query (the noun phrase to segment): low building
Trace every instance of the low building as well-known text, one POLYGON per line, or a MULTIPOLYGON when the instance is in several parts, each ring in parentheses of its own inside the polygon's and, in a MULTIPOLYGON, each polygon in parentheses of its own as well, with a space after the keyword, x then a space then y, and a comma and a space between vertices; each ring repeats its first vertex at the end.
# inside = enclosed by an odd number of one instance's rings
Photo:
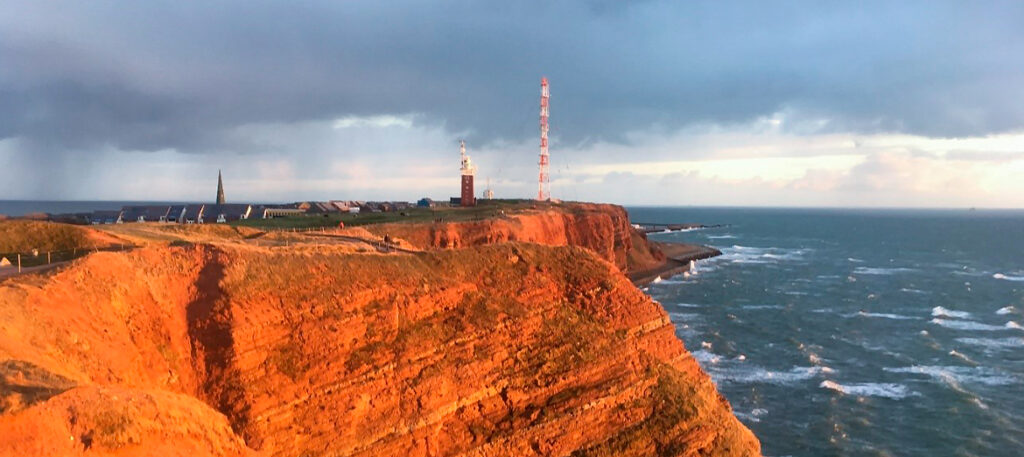
POLYGON ((165 222, 172 223, 181 223, 185 214, 188 205, 171 205, 168 211, 165 222))
POLYGON ((202 206, 196 220, 197 223, 223 223, 240 220, 248 219, 252 212, 252 205, 248 204, 208 204, 202 206))
POLYGON ((315 215, 320 215, 330 213, 339 212, 339 210, 333 205, 328 202, 318 202, 313 201, 309 202, 302 202, 298 204, 298 208, 304 210, 306 214, 315 215))
POLYGON ((417 207, 426 208, 432 208, 436 206, 436 203, 432 199, 424 197, 417 201, 417 207))
POLYGON ((152 206, 126 206, 122 208, 122 220, 126 222, 167 222, 167 217, 171 207, 166 205, 152 206))
POLYGON ((359 213, 361 206, 365 204, 365 202, 357 201, 339 201, 335 200, 330 202, 331 204, 341 212, 346 213, 359 213))
POLYGON ((301 216, 305 214, 305 211, 297 208, 279 207, 262 207, 256 215, 265 219, 281 217, 301 216))
POLYGON ((110 224, 118 224, 123 223, 122 217, 123 211, 121 210, 111 210, 107 211, 95 211, 90 214, 89 219, 89 223, 93 225, 110 224))

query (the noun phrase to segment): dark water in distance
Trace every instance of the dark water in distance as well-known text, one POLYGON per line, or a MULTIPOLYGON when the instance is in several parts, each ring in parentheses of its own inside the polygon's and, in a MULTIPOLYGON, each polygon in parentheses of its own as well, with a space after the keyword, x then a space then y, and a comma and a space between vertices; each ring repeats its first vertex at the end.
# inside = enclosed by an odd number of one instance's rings
POLYGON ((725 255, 698 263, 696 274, 653 283, 646 291, 665 306, 685 343, 731 403, 740 419, 758 435, 767 456, 1024 456, 1024 256, 1024 211, 727 209, 721 208, 630 208, 632 221, 722 223, 730 227, 651 235, 654 240, 695 242, 719 247, 725 255))
POLYGON ((120 210, 123 206, 138 205, 160 205, 181 204, 185 202, 126 201, 42 201, 20 200, 0 200, 0 214, 14 217, 34 213, 48 213, 52 214, 81 213, 103 210, 120 210))

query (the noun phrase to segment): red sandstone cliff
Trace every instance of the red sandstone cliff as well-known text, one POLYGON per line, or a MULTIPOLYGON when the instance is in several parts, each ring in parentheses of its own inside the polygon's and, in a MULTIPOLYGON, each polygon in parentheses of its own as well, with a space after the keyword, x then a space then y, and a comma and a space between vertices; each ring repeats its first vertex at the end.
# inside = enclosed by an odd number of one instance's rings
MULTIPOLYGON (((331 249, 303 251, 222 246, 152 247, 125 253, 96 253, 49 277, 25 276, 0 284, 0 455, 241 455, 302 456, 332 455, 545 455, 760 455, 757 439, 731 414, 730 408, 679 341, 663 309, 634 287, 619 270, 629 257, 624 236, 598 250, 516 243, 406 255, 344 254, 331 249)), ((544 233, 581 243, 622 225, 595 221, 596 229, 552 229, 544 233)))
POLYGON ((517 241, 535 243, 552 246, 579 246, 592 250, 604 259, 613 263, 623 271, 638 271, 656 267, 666 259, 659 249, 648 242, 645 235, 632 227, 626 210, 618 205, 583 203, 569 203, 531 211, 523 211, 496 218, 490 218, 478 221, 438 222, 428 224, 416 223, 397 223, 366 226, 365 229, 379 236, 386 234, 404 240, 421 249, 440 248, 456 248, 517 241))

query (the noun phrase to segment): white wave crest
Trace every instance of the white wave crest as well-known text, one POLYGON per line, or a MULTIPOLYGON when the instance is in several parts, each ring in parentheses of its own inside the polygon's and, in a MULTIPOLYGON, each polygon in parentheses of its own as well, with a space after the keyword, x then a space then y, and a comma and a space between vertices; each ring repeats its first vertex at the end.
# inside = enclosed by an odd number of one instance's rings
POLYGON ((1015 307, 1011 305, 1012 306, 1008 306, 1001 308, 995 312, 998 315, 1006 315, 1011 313, 1015 311, 1015 307))
POLYGON ((1024 281, 1024 276, 1015 276, 1007 275, 1000 273, 996 273, 991 276, 996 279, 1012 281, 1024 281))
POLYGON ((871 275, 891 275, 899 273, 908 273, 917 271, 916 269, 910 268, 892 268, 870 267, 856 267, 853 272, 854 274, 871 275))
POLYGON ((702 350, 692 351, 691 354, 702 366, 706 366, 706 364, 715 364, 722 360, 722 357, 707 350, 701 349, 702 350))
POLYGON ((958 358, 966 362, 971 363, 976 363, 966 355, 962 353, 955 350, 951 350, 949 353, 950 356, 958 358))
POLYGON ((734 413, 738 418, 752 422, 760 422, 760 417, 765 415, 769 412, 765 409, 761 408, 754 408, 751 412, 747 413, 747 412, 734 411, 734 413))
POLYGON ((886 372, 924 375, 946 383, 969 384, 979 384, 991 386, 1010 385, 1020 382, 1017 377, 994 369, 980 366, 974 367, 952 366, 921 366, 915 365, 910 367, 884 368, 886 372))
POLYGON ((794 367, 787 371, 775 371, 756 366, 748 366, 732 363, 728 364, 705 366, 713 380, 717 382, 724 382, 742 384, 756 383, 773 384, 789 384, 810 379, 826 373, 835 372, 831 368, 824 366, 800 367, 794 367))
POLYGON ((936 318, 929 321, 930 323, 955 330, 993 331, 1012 329, 1022 329, 1020 325, 1012 321, 1008 322, 1002 326, 986 324, 974 321, 962 320, 951 320, 936 318))
POLYGON ((780 305, 747 305, 742 307, 743 309, 748 310, 777 310, 784 309, 784 306, 780 305))
POLYGON ((1012 348, 1024 347, 1024 338, 1018 337, 1011 337, 1007 338, 957 338, 956 341, 966 344, 975 346, 979 346, 989 350, 994 350, 1012 348))
POLYGON ((913 320, 918 318, 910 316, 901 315, 888 313, 874 313, 861 311, 859 312, 850 314, 846 314, 843 316, 848 318, 855 317, 864 317, 881 318, 897 320, 913 320))
POLYGON ((830 389, 847 395, 883 397, 898 400, 917 393, 911 392, 905 385, 890 383, 868 383, 840 384, 830 380, 824 380, 819 387, 830 389))
POLYGON ((676 304, 672 304, 677 307, 688 308, 702 308, 706 305, 697 304, 685 303, 674 303, 676 304))
POLYGON ((910 288, 901 288, 900 290, 901 292, 917 294, 928 294, 929 292, 922 290, 910 288))
POLYGON ((945 308, 941 306, 937 306, 932 309, 931 315, 937 317, 947 317, 952 318, 967 319, 972 315, 969 312, 952 310, 945 308))
POLYGON ((734 245, 730 247, 721 248, 723 254, 720 258, 734 263, 749 264, 774 264, 780 261, 789 261, 802 260, 804 256, 810 249, 790 249, 774 247, 765 248, 734 245))

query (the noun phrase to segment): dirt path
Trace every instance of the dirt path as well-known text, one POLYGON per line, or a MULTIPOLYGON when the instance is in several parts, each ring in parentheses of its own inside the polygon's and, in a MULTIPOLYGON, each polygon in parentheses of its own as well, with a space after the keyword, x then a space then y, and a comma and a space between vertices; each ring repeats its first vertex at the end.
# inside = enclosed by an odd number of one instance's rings
POLYGON ((394 252, 412 254, 417 253, 417 251, 407 249, 396 246, 392 244, 385 244, 381 242, 374 242, 363 238, 352 236, 328 233, 314 233, 308 233, 305 235, 312 237, 319 237, 337 239, 365 245, 373 248, 380 252, 394 252))

